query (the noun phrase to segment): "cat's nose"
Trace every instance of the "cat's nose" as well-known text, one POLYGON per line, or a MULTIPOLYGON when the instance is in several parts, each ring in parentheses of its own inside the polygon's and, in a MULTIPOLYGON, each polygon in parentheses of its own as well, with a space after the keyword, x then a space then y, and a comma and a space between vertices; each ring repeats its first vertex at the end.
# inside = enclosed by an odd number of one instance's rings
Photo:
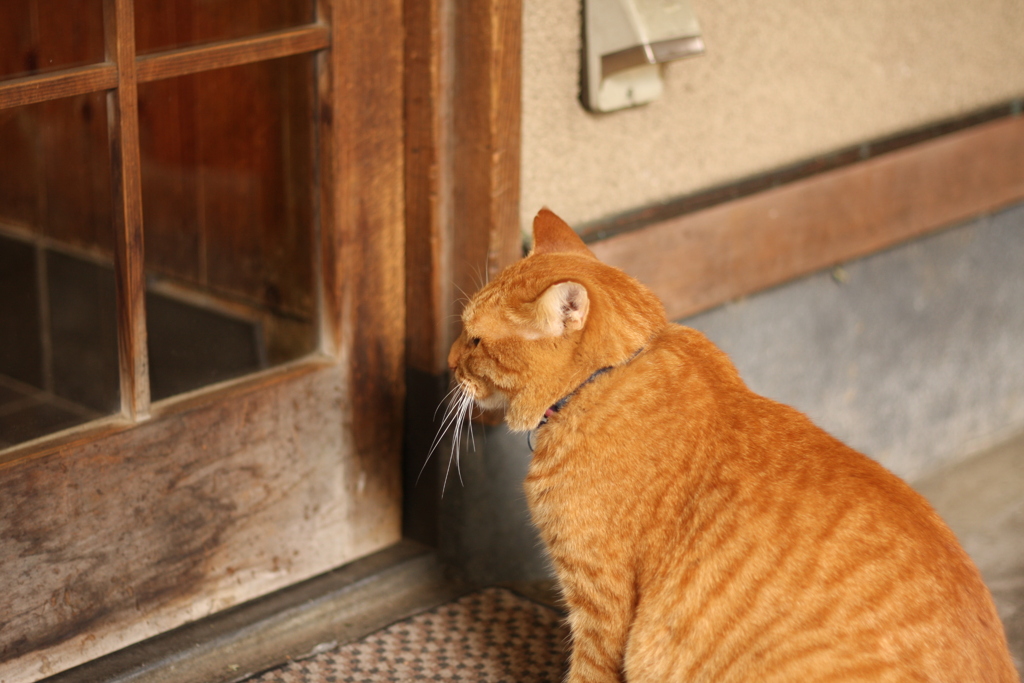
POLYGON ((451 348, 447 360, 448 366, 450 370, 454 372, 456 368, 458 360, 458 341, 451 348))

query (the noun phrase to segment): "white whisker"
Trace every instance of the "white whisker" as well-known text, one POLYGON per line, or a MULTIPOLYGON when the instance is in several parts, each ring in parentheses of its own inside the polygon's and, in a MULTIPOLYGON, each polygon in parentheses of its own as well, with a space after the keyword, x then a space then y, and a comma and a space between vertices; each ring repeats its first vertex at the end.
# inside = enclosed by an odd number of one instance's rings
POLYGON ((434 414, 434 420, 443 404, 445 408, 438 431, 432 442, 416 480, 418 483, 431 457, 440 446, 445 436, 451 433, 452 445, 442 485, 442 497, 446 489, 453 462, 461 485, 465 485, 461 470, 461 448, 464 431, 468 431, 471 449, 476 450, 475 438, 472 421, 475 405, 473 398, 460 384, 456 383, 440 402, 434 414))
MULTIPOLYGON (((453 459, 456 464, 456 469, 460 480, 460 484, 465 485, 461 475, 461 469, 460 456, 462 436, 461 433, 465 423, 466 409, 472 405, 472 398, 468 393, 462 393, 457 402, 457 406, 452 448, 442 487, 442 498, 445 491, 453 459)), ((472 431, 471 425, 469 430, 472 431)))
POLYGON ((437 434, 432 442, 427 455, 417 477, 416 483, 418 483, 430 458, 442 441, 445 435, 455 423, 458 416, 457 408, 461 407, 461 399, 465 395, 460 386, 456 384, 440 403, 438 408, 447 401, 447 405, 437 434))
POLYGON ((472 428, 472 421, 474 405, 471 401, 467 408, 467 415, 469 419, 470 423, 469 435, 470 439, 470 445, 473 451, 476 451, 474 432, 472 428))
POLYGON ((443 437, 455 422, 458 415, 457 409, 460 408, 462 395, 461 393, 449 400, 443 417, 441 426, 438 433, 435 437, 428 452, 428 458, 439 445, 443 437))
POLYGON ((485 258, 484 264, 482 270, 478 267, 474 269, 475 281, 478 290, 483 288, 487 283, 488 276, 487 259, 485 258))
POLYGON ((437 407, 433 415, 433 419, 436 420, 437 416, 437 413, 446 400, 454 393, 460 389, 459 385, 455 384, 449 392, 442 398, 437 407))
POLYGON ((456 434, 460 436, 459 440, 459 447, 456 451, 456 468, 460 480, 460 484, 464 486, 464 482, 461 473, 461 461, 460 457, 461 443, 461 433, 463 424, 467 427, 474 452, 475 450, 475 444, 471 419, 473 399, 467 394, 465 397, 464 405, 462 409, 456 434), (466 417, 470 417, 469 421, 466 417))

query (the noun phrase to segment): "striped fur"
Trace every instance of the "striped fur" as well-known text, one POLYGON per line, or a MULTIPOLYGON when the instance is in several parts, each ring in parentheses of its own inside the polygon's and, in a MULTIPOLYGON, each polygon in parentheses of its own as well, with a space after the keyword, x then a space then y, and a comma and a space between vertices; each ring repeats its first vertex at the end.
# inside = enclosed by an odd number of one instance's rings
POLYGON ((750 392, 726 356, 697 331, 669 323, 658 300, 641 284, 595 259, 567 225, 545 209, 534 222, 535 251, 483 288, 463 311, 464 330, 448 358, 461 392, 486 409, 503 408, 512 429, 536 429, 534 456, 525 484, 531 514, 552 557, 568 608, 573 644, 568 681, 759 681, 1000 681, 1018 681, 992 600, 974 565, 928 503, 890 472, 826 434, 797 411, 750 392), (571 398, 557 414, 547 409, 569 394, 571 398), (587 382, 597 369, 613 367, 587 382))

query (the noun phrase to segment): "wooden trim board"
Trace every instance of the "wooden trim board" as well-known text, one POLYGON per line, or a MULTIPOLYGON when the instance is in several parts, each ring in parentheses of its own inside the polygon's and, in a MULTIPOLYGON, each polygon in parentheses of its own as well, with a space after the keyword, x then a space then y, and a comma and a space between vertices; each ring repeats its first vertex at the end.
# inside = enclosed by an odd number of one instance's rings
POLYGON ((593 243, 590 247, 601 260, 625 270, 651 287, 664 303, 670 318, 677 319, 809 273, 895 245, 900 242, 1024 199, 1024 116, 1009 116, 831 171, 593 243))
POLYGON ((444 279, 449 270, 451 191, 452 164, 447 153, 451 139, 450 52, 445 43, 451 39, 447 23, 451 9, 449 0, 405 0, 405 134, 406 308, 407 314, 406 359, 408 366, 426 372, 444 373, 445 369, 445 340, 451 285, 444 279))
POLYGON ((592 243, 721 204, 874 158, 905 148, 917 145, 989 122, 1020 114, 1024 109, 1024 96, 979 110, 916 127, 879 138, 865 141, 721 185, 709 187, 689 194, 578 225, 576 229, 585 242, 592 243))

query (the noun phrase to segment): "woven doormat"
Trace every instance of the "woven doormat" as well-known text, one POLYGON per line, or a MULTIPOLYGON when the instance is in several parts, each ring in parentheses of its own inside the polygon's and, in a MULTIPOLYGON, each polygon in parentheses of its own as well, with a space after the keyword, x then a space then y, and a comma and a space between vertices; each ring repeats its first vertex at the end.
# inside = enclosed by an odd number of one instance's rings
POLYGON ((456 681, 496 683, 557 682, 563 679, 567 660, 568 632, 558 612, 503 589, 489 588, 394 624, 357 641, 301 661, 295 661, 250 679, 257 683, 369 683, 415 681, 456 681))

